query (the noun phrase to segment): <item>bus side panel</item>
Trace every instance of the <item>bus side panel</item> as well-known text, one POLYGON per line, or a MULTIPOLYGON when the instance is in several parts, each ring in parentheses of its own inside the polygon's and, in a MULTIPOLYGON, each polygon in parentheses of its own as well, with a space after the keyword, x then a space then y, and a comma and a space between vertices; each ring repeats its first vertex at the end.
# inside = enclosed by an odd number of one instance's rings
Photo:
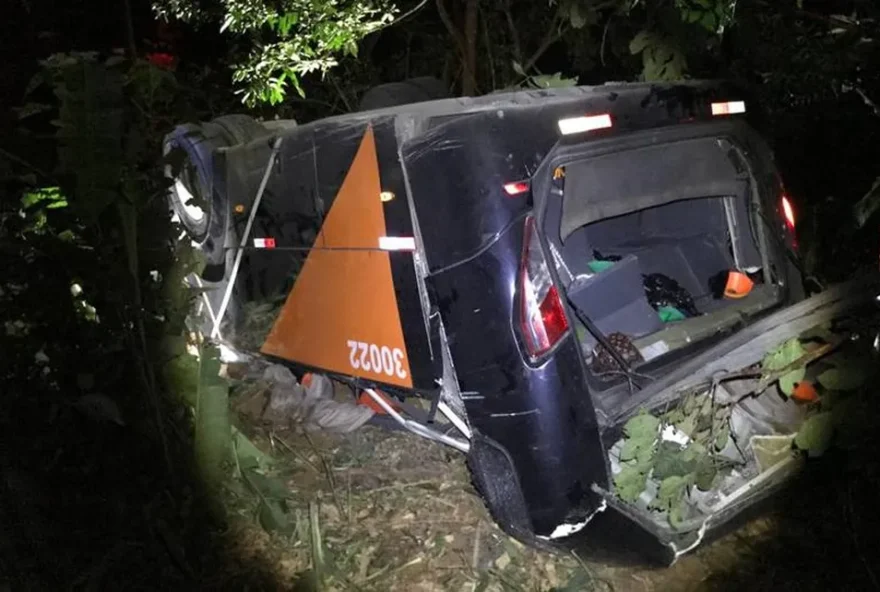
POLYGON ((578 343, 570 335, 539 366, 528 363, 521 352, 518 334, 518 274, 524 232, 521 217, 480 255, 458 266, 431 276, 431 286, 447 332, 449 345, 469 419, 473 427, 502 446, 512 459, 535 533, 545 536, 566 520, 584 516, 600 502, 591 491, 591 484, 607 485, 605 458, 591 401, 586 389, 580 364, 578 343))

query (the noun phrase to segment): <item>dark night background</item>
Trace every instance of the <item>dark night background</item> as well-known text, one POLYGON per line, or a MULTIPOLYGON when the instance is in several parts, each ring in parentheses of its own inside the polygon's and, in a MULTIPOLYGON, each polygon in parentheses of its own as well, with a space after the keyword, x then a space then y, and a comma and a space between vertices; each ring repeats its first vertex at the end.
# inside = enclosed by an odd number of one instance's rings
MULTIPOLYGON (((121 589, 280 589, 257 557, 243 557, 197 485, 189 459, 192 443, 184 414, 172 404, 160 404, 167 430, 164 446, 152 422, 155 412, 139 387, 140 347, 130 332, 134 292, 125 287, 124 238, 114 231, 81 229, 81 248, 74 249, 51 235, 80 223, 50 211, 52 233, 31 232, 25 241, 1 233, 0 315, 6 323, 29 318, 30 332, 22 337, 7 332, 0 348, 2 378, 0 423, 0 590, 121 589), (128 422, 92 421, 67 394, 83 390, 83 373, 118 404, 128 422), (67 303, 71 281, 81 284, 107 322, 98 326, 81 323, 67 303), (33 363, 38 350, 52 359, 52 375, 33 363)), ((729 78, 747 84, 761 106, 761 130, 773 146, 797 212, 801 246, 808 273, 824 283, 842 280, 861 267, 876 268, 880 243, 880 218, 857 228, 851 210, 880 175, 880 51, 880 5, 872 0, 783 2, 739 1, 735 21, 720 41, 692 35, 667 22, 670 2, 641 3, 629 14, 598 10, 600 18, 544 44, 547 31, 554 28, 556 5, 525 0, 480 0, 480 57, 476 79, 478 92, 488 92, 517 80, 510 63, 516 56, 504 9, 509 6, 523 56, 547 45, 534 62, 539 71, 577 78, 581 85, 637 78, 643 64, 627 50, 630 39, 643 28, 665 28, 681 42, 692 78, 729 78)), ((206 120, 221 113, 246 111, 233 91, 228 65, 246 52, 246 40, 218 34, 217 27, 159 26, 147 1, 93 1, 9 0, 0 19, 0 172, 3 227, 25 231, 17 212, 23 189, 51 178, 64 188, 71 181, 59 172, 53 114, 20 120, 16 108, 30 102, 52 102, 52 93, 45 88, 26 98, 25 91, 46 57, 53 53, 128 48, 134 40, 138 53, 163 52, 175 55, 179 92, 143 133, 147 148, 127 166, 147 178, 159 164, 150 160, 152 137, 183 121, 206 120)), ((693 589, 878 589, 874 566, 880 558, 876 501, 880 477, 873 446, 821 461, 775 507, 782 524, 776 542, 746 549, 707 582, 692 582, 693 589)), ((289 117, 304 121, 340 112, 374 85, 415 76, 438 76, 457 94, 464 88, 458 54, 432 0, 411 17, 361 41, 358 58, 348 57, 326 77, 305 77, 305 99, 291 93, 281 105, 254 108, 255 115, 289 117)), ((170 231, 151 231, 162 210, 150 202, 140 220, 141 269, 167 269, 169 256, 159 248, 170 231)), ((446 0, 454 25, 461 27, 467 0, 446 0)), ((141 281, 143 307, 157 306, 161 295, 141 281)), ((160 336, 162 328, 148 319, 145 333, 160 336)))

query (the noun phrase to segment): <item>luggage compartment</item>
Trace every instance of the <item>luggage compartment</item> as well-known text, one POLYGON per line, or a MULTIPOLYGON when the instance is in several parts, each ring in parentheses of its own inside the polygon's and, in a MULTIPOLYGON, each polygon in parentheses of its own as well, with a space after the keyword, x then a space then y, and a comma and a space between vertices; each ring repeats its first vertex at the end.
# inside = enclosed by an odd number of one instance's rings
MULTIPOLYGON (((700 138, 603 155, 557 168, 543 226, 570 304, 607 336, 612 335, 629 350, 626 358, 634 367, 728 329, 781 301, 782 293, 766 263, 758 233, 752 187, 745 158, 730 144, 715 138, 700 138), (731 273, 749 288, 738 292, 728 289, 731 273)), ((578 337, 589 364, 596 361, 597 338, 581 323, 577 322, 578 337)), ((595 374, 608 373, 598 366, 595 374)))

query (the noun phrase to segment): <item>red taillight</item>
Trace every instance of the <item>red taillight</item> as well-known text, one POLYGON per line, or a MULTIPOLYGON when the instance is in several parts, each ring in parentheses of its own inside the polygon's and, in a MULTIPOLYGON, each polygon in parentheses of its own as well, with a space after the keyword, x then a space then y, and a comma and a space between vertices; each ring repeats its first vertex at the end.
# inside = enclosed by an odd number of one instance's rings
POLYGON ((794 209, 789 199, 784 194, 781 198, 781 207, 786 228, 790 236, 791 246, 794 250, 799 250, 799 244, 796 232, 796 219, 794 209))
POLYGON ((794 232, 796 224, 795 213, 792 205, 790 201, 787 197, 783 195, 781 199, 782 210, 787 227, 794 232))
POLYGON ((537 357, 548 351, 558 342, 568 329, 568 323, 558 290, 554 284, 536 232, 534 217, 528 216, 525 223, 524 247, 521 268, 521 327, 526 348, 531 357, 537 357))
POLYGON ((504 184, 503 187, 506 193, 510 196, 515 196, 524 193, 528 191, 530 187, 529 183, 521 181, 522 182, 515 182, 504 184))

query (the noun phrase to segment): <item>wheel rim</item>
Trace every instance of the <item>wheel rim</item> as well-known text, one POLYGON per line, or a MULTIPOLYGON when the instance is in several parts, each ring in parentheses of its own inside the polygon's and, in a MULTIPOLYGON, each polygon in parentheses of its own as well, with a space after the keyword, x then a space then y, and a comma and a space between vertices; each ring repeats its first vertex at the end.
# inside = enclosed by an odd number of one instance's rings
POLYGON ((209 204, 208 197, 194 164, 188 157, 185 163, 177 176, 174 175, 170 165, 165 168, 166 177, 173 181, 169 191, 173 209, 188 232, 196 240, 202 240, 206 236, 209 219, 209 204))
POLYGON ((175 181, 175 189, 179 202, 184 213, 193 224, 201 224, 205 219, 207 215, 205 210, 195 202, 202 201, 204 204, 204 197, 198 187, 198 183, 193 183, 193 175, 195 172, 191 164, 188 164, 175 181))

